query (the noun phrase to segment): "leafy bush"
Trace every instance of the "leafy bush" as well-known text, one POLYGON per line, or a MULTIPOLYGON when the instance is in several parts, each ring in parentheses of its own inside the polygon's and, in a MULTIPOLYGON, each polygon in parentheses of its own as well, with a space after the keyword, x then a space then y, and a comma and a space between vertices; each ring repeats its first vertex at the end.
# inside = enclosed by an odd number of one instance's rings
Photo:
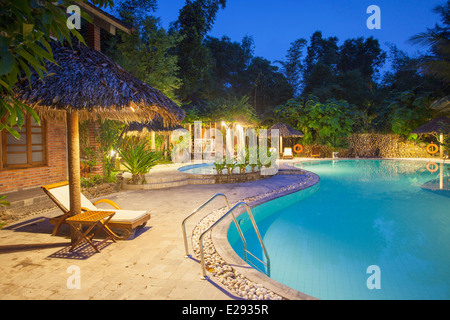
POLYGON ((161 156, 159 153, 151 151, 147 148, 147 142, 143 142, 129 145, 125 147, 120 151, 120 155, 124 161, 124 165, 132 175, 132 179, 131 180, 132 184, 138 184, 145 183, 145 176, 157 163, 161 156))
POLYGON ((4 196, 0 196, 0 207, 4 206, 8 206, 11 204, 8 201, 4 200, 6 197, 6 195, 2 195, 4 196))
POLYGON ((334 149, 342 147, 347 137, 352 133, 352 128, 355 123, 355 108, 346 101, 342 100, 329 99, 324 103, 320 102, 318 98, 314 96, 309 96, 307 100, 299 99, 294 99, 290 100, 284 105, 277 107, 275 113, 285 119, 291 125, 304 133, 304 136, 302 140, 304 144, 320 143, 325 144, 334 149))
POLYGON ((392 127, 392 132, 401 135, 405 137, 414 138, 414 136, 411 136, 411 132, 425 123, 431 116, 431 110, 428 108, 432 100, 432 97, 430 93, 426 93, 419 96, 412 91, 407 91, 405 92, 401 92, 397 94, 389 101, 388 110, 391 111, 388 119, 392 127))

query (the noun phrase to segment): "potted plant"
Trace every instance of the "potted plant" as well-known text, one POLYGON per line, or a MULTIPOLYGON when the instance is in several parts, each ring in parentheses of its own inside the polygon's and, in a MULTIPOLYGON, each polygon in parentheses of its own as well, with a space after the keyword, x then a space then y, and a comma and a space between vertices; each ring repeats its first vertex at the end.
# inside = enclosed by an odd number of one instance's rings
POLYGON ((234 162, 230 163, 226 163, 227 172, 228 174, 232 174, 235 167, 236 167, 236 163, 234 162))
POLYGON ((225 164, 227 164, 223 161, 221 162, 214 162, 214 165, 217 172, 217 174, 223 174, 223 169, 225 168, 225 164))
POLYGON ((151 151, 147 149, 147 142, 143 142, 129 145, 120 151, 120 155, 123 161, 124 161, 124 165, 129 171, 132 175, 131 182, 133 184, 142 184, 146 183, 145 179, 145 175, 156 165, 158 160, 162 158, 160 154, 156 152, 151 151))
POLYGON ((242 174, 246 172, 246 169, 248 165, 248 153, 246 156, 246 152, 244 150, 240 153, 239 158, 237 164, 235 164, 239 167, 239 171, 241 175, 242 174))

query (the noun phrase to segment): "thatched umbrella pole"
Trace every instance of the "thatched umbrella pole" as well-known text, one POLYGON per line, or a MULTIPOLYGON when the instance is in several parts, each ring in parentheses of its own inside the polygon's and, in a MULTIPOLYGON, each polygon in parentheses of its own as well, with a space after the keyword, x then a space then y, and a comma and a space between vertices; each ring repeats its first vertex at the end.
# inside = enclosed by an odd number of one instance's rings
MULTIPOLYGON (((68 146, 68 167, 69 183, 70 205, 70 215, 72 216, 81 213, 81 185, 80 162, 79 126, 79 120, 78 111, 70 110, 72 111, 67 111, 67 124, 68 146)), ((78 240, 73 227, 71 227, 71 240, 72 244, 78 240)))

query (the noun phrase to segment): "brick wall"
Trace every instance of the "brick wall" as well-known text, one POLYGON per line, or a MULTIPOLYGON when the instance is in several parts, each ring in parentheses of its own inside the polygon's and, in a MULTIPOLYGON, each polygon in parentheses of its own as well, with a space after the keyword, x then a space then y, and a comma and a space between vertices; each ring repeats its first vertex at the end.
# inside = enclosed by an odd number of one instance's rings
POLYGON ((86 44, 90 47, 98 51, 101 51, 101 40, 100 27, 97 26, 90 23, 89 22, 87 29, 87 39, 86 44))
POLYGON ((66 127, 65 123, 51 121, 47 121, 47 151, 48 163, 46 166, 22 169, 16 169, 0 171, 0 195, 16 191, 29 189, 56 182, 65 181, 69 178, 67 177, 66 140, 66 127))

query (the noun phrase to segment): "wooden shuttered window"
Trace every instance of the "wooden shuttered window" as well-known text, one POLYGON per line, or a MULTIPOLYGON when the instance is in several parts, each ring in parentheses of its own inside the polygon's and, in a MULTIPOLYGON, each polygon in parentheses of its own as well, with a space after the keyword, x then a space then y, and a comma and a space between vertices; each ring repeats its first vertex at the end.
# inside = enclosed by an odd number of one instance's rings
POLYGON ((40 126, 30 114, 25 117, 25 122, 21 128, 14 126, 14 128, 20 135, 20 139, 17 139, 4 129, 1 133, 2 143, 2 164, 1 169, 8 169, 25 168, 47 165, 47 145, 46 126, 45 121, 41 120, 41 124, 40 126))

